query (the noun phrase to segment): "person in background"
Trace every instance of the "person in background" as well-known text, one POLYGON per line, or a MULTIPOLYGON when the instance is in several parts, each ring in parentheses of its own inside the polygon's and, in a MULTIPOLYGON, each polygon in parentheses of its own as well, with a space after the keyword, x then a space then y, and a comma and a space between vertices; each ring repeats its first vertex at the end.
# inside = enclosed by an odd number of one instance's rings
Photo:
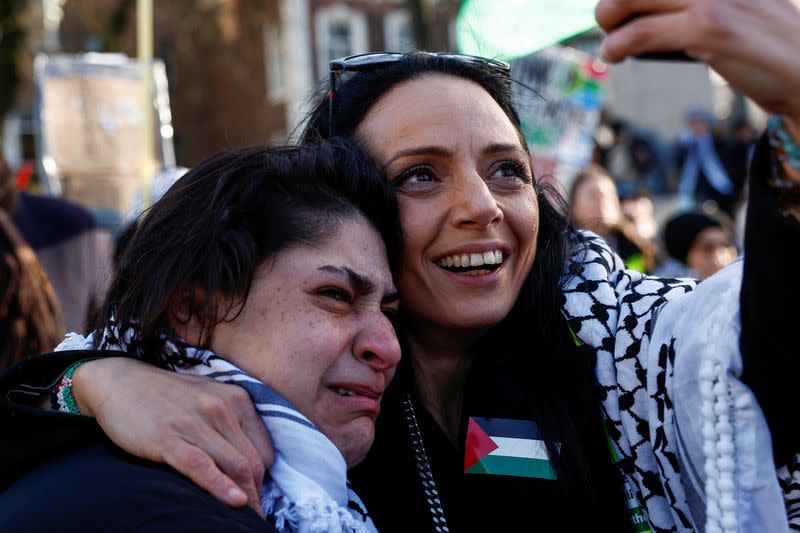
POLYGON ((691 198, 700 203, 711 200, 716 203, 718 207, 730 215, 738 197, 738 191, 735 183, 730 177, 722 159, 725 149, 714 136, 712 131, 713 119, 710 114, 702 110, 692 109, 686 113, 687 128, 678 141, 679 182, 678 193, 685 197, 691 198))
POLYGON ((603 237, 612 249, 618 253, 627 267, 642 272, 650 272, 654 267, 654 247, 637 233, 633 225, 623 217, 617 190, 613 179, 604 168, 598 165, 590 165, 583 170, 572 183, 568 198, 570 220, 576 228, 591 231, 603 237))
POLYGON ((740 194, 746 183, 747 173, 755 148, 760 133, 753 127, 747 119, 743 118, 733 122, 731 135, 726 148, 725 163, 730 176, 737 188, 740 194))
POLYGON ((93 312, 102 301, 113 271, 112 261, 113 245, 110 232, 98 226, 92 214, 85 208, 60 198, 39 196, 17 191, 14 187, 10 173, 5 173, 0 179, 9 207, 8 211, 17 229, 35 253, 55 292, 62 312, 64 329, 58 333, 62 335, 67 331, 84 331, 93 312))
POLYGON ((65 330, 61 324, 61 316, 55 294, 46 275, 36 259, 36 255, 14 225, 9 214, 16 205, 17 195, 8 165, 0 156, 0 370, 4 369, 25 356, 38 354, 49 351, 57 345, 65 330))
MULTIPOLYGON (((23 239, 8 215, 4 201, 13 196, 0 193, 0 370, 4 369, 25 356, 39 354, 49 351, 56 346, 63 334, 58 304, 52 287, 37 260, 35 254, 23 239)), ((0 160, 0 173, 8 171, 0 160)))
POLYGON ((616 185, 620 193, 626 195, 632 193, 636 187, 638 171, 633 155, 631 133, 629 126, 621 120, 614 120, 608 125, 613 136, 612 144, 606 150, 601 159, 601 165, 605 168, 614 176, 616 185))
POLYGON ((658 231, 658 226, 654 216, 654 205, 650 194, 644 191, 639 191, 628 197, 621 198, 620 202, 622 214, 633 226, 638 235, 649 242, 653 242, 657 235, 658 231))
POLYGON ((670 219, 664 227, 664 242, 669 258, 654 274, 663 277, 689 277, 704 280, 734 261, 738 255, 737 249, 733 243, 731 231, 724 226, 722 222, 703 213, 685 213, 670 219))
POLYGON ((667 190, 667 178, 664 165, 655 138, 640 131, 633 138, 630 146, 631 156, 636 173, 637 190, 625 196, 635 195, 644 188, 654 195, 666 194, 667 190))

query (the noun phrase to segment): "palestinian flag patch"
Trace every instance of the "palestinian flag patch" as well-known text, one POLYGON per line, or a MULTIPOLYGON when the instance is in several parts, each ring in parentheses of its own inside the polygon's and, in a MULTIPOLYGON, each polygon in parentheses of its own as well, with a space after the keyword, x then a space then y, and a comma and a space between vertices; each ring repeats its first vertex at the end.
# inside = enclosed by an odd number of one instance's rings
POLYGON ((483 474, 512 476, 545 479, 556 479, 556 473, 549 459, 545 443, 535 422, 523 420, 469 417, 465 454, 464 472, 468 474, 483 474))

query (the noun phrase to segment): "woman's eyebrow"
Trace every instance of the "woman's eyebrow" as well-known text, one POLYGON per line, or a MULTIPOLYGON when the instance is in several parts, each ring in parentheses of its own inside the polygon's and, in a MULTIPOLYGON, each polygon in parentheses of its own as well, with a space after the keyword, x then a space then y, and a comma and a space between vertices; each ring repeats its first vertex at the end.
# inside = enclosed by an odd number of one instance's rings
POLYGON ((411 156, 435 156, 444 157, 451 156, 452 152, 444 147, 432 145, 430 146, 423 146, 406 149, 395 153, 384 165, 386 167, 399 158, 411 156))
POLYGON ((502 152, 516 152, 521 153, 525 151, 519 144, 511 143, 493 143, 484 148, 484 153, 490 154, 502 152))
MULTIPOLYGON (((318 270, 337 274, 347 278, 349 282, 356 292, 360 294, 366 294, 376 291, 377 283, 372 280, 367 276, 359 273, 346 266, 323 265, 318 270)), ((399 293, 393 289, 382 296, 382 303, 392 303, 399 300, 399 293)))
MULTIPOLYGON (((453 155, 453 152, 445 147, 432 145, 428 146, 423 146, 406 149, 395 153, 383 166, 388 167, 392 162, 403 157, 414 156, 429 156, 448 157, 453 155)), ((504 152, 511 152, 524 153, 525 151, 519 144, 513 143, 493 143, 486 146, 483 150, 484 153, 489 154, 504 152)))

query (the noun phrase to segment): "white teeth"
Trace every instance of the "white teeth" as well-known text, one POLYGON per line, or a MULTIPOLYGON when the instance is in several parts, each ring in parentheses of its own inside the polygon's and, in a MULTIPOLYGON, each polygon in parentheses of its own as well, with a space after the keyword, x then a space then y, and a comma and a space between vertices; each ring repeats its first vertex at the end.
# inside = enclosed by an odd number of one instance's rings
POLYGON ((469 267, 479 267, 485 265, 500 265, 503 261, 503 252, 499 250, 494 250, 481 253, 477 253, 454 255, 445 257, 437 261, 439 265, 447 268, 454 267, 460 268, 469 267))
POLYGON ((354 394, 353 392, 340 387, 336 387, 332 389, 335 393, 341 396, 353 396, 354 394))

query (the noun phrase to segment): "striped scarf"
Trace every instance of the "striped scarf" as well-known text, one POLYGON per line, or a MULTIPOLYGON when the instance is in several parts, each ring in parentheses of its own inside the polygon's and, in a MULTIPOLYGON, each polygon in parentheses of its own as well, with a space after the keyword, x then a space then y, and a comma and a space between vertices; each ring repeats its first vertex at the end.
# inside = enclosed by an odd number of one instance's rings
MULTIPOLYGON (((273 389, 209 350, 186 347, 187 358, 198 363, 190 367, 176 369, 177 373, 208 377, 220 382, 238 385, 248 392, 271 437, 275 453, 275 460, 261 488, 262 509, 279 532, 325 533, 376 532, 375 527, 358 495, 351 489, 347 480, 346 462, 336 446, 307 418, 273 389)), ((132 328, 121 335, 113 329, 105 329, 97 349, 127 351, 135 333, 132 328)), ((93 349, 94 332, 87 337, 72 333, 56 350, 93 349)), ((165 350, 178 350, 175 346, 167 343, 165 350)))

